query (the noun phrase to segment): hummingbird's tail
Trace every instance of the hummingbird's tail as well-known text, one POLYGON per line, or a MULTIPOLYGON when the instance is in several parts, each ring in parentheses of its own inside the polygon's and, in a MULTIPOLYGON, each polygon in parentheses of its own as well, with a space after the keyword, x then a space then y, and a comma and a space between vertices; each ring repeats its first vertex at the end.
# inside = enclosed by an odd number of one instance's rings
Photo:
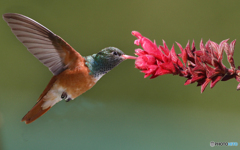
MULTIPOLYGON (((56 99, 55 94, 54 96, 51 92, 51 89, 56 80, 56 76, 53 76, 52 78, 43 92, 40 96, 37 103, 34 106, 22 119, 21 122, 25 121, 26 124, 28 124, 34 121, 45 113, 57 102, 56 99)), ((59 102, 61 100, 60 98, 59 102)))
POLYGON ((43 102, 45 101, 42 100, 38 101, 30 111, 23 117, 21 121, 23 122, 24 120, 26 124, 28 124, 34 121, 48 111, 51 107, 49 107, 45 109, 42 108, 42 105, 45 103, 43 102))

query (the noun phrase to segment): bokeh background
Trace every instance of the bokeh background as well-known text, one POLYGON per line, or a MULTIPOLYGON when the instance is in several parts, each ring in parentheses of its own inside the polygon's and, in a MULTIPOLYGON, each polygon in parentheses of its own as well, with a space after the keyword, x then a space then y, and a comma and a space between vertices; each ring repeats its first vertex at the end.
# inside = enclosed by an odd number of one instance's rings
MULTIPOLYGON (((59 103, 43 116, 31 124, 27 125, 19 121, 32 107, 52 76, 51 72, 29 53, 26 49, 14 36, 5 22, 0 19, 0 69, 0 150, 26 150, 59 149, 116 150, 152 150, 163 149, 202 150, 211 149, 209 141, 224 142, 240 142, 240 108, 240 93, 236 91, 237 82, 233 80, 226 82, 220 82, 211 90, 208 86, 204 93, 200 94, 200 88, 195 84, 184 86, 185 79, 177 76, 167 75, 151 80, 142 78, 144 75, 134 68, 134 60, 129 60, 124 62, 105 76, 89 91, 69 103, 63 101, 59 103)), ((169 47, 176 41, 185 46, 188 40, 192 41, 194 39, 198 49, 201 38, 205 42, 210 39, 218 43, 227 38, 231 40, 237 39, 235 54, 235 62, 238 67, 240 63, 240 46, 238 42, 240 38, 240 1, 232 0, 225 1, 213 0, 201 0, 196 1, 188 0, 181 1, 177 0, 162 0, 154 1, 136 0, 122 1, 102 0, 80 1, 39 0, 0 0, 0 14, 11 12, 24 14, 39 22, 60 36, 84 56, 95 53, 108 46, 114 46, 119 48, 127 54, 132 55, 138 46, 133 44, 135 38, 131 34, 132 29, 138 31, 152 40, 156 39, 157 45, 162 45, 163 38, 169 47)), ((238 147, 227 148, 236 150, 238 147)), ((226 60, 225 64, 229 66, 226 60)))

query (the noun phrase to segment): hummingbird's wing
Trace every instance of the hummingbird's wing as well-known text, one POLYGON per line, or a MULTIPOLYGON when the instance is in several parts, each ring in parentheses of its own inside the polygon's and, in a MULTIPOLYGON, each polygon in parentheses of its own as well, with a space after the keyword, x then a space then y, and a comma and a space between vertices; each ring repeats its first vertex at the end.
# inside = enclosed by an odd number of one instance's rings
POLYGON ((66 42, 60 37, 39 23, 35 21, 32 19, 20 14, 10 13, 8 13, 3 15, 3 19, 7 22, 10 27, 12 31, 18 39, 18 40, 22 42, 24 46, 26 46, 29 52, 31 53, 41 62, 55 75, 57 75, 66 69, 71 67, 73 62, 74 61, 78 59, 83 59, 83 57, 76 51, 66 42))

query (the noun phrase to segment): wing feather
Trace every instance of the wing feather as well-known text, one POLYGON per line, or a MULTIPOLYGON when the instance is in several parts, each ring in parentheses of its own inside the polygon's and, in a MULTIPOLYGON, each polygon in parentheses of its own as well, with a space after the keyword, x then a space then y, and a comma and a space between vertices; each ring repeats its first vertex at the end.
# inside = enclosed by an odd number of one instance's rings
POLYGON ((59 74, 60 73, 69 67, 72 62, 78 58, 83 59, 83 57, 77 52, 66 42, 61 38, 45 27, 39 23, 30 18, 20 14, 10 13, 8 13, 3 15, 3 19, 7 22, 11 29, 14 34, 20 42, 22 42, 25 47, 27 47, 28 51, 31 53, 41 62, 55 75, 59 74))

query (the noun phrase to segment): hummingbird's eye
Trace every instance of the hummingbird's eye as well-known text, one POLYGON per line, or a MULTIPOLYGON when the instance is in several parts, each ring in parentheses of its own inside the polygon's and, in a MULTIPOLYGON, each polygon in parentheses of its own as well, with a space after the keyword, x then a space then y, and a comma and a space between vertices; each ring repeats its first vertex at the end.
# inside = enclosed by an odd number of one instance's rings
POLYGON ((113 51, 112 53, 113 55, 117 55, 119 54, 115 51, 113 51))

